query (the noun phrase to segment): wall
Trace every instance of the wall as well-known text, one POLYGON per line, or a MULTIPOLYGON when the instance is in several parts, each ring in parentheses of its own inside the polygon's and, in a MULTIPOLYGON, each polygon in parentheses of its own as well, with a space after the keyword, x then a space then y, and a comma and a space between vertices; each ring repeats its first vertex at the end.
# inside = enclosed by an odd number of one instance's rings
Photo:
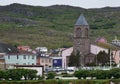
POLYGON ((62 68, 66 68, 67 66, 67 61, 66 63, 67 58, 66 60, 67 56, 70 56, 73 51, 73 47, 69 47, 71 48, 66 49, 63 51, 62 52, 62 68))
POLYGON ((96 55, 97 54, 101 51, 106 51, 104 52, 108 53, 108 49, 103 48, 96 45, 91 44, 91 45, 90 49, 91 47, 90 51, 91 53, 96 55))

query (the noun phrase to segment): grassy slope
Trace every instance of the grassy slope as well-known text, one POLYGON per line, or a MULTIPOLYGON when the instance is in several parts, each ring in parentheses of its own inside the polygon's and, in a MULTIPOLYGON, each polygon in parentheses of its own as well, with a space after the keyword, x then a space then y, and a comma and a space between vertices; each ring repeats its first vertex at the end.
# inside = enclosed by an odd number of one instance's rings
POLYGON ((93 9, 84 9, 75 7, 65 6, 60 6, 40 7, 35 7, 22 5, 16 4, 15 4, 8 6, 4 7, 0 7, 0 17, 5 17, 24 18, 22 19, 26 18, 30 20, 37 21, 37 24, 35 25, 31 25, 25 24, 20 21, 16 22, 17 21, 1 21, 0 24, 0 38, 1 38, 0 42, 4 42, 13 44, 22 45, 30 45, 31 47, 42 46, 46 46, 49 48, 55 48, 65 46, 72 46, 72 41, 73 29, 75 22, 81 13, 84 13, 85 17, 86 17, 91 28, 91 33, 90 35, 92 39, 95 39, 97 37, 102 36, 106 37, 109 41, 113 39, 115 35, 120 36, 120 31, 118 31, 120 27, 119 20, 120 22, 120 9, 118 8, 113 8, 93 9))

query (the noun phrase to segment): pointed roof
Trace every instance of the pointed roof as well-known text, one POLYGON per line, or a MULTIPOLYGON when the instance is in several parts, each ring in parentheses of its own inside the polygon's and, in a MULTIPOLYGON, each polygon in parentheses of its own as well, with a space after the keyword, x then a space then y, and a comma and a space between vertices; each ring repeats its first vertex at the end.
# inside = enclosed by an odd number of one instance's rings
POLYGON ((81 14, 77 20, 75 24, 76 25, 88 25, 88 24, 83 14, 81 14))

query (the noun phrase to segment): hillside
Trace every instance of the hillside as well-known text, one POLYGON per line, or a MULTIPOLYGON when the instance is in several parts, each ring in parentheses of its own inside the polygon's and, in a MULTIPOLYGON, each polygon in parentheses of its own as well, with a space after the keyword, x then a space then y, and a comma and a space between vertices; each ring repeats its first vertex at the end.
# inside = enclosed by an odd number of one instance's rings
POLYGON ((49 48, 67 47, 72 46, 72 40, 73 30, 75 22, 81 13, 83 13, 86 18, 87 19, 91 29, 91 33, 90 35, 92 40, 93 40, 98 37, 103 36, 109 41, 111 41, 114 37, 116 34, 120 40, 120 31, 118 31, 120 27, 119 20, 120 22, 120 7, 108 7, 97 9, 87 9, 76 7, 61 5, 56 5, 47 7, 35 6, 30 6, 19 4, 10 4, 12 5, 4 6, 0 6, 0 42, 9 43, 13 44, 14 45, 29 45, 34 48, 34 47, 39 46, 45 46, 49 48))

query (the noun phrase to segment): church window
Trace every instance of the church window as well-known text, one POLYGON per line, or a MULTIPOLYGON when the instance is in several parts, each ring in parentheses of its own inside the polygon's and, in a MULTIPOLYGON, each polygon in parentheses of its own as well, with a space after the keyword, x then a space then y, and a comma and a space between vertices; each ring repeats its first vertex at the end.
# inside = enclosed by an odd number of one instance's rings
POLYGON ((88 29, 86 27, 85 32, 85 36, 88 37, 88 29))
POLYGON ((76 31, 76 37, 81 37, 82 33, 81 29, 79 28, 77 28, 76 31))

